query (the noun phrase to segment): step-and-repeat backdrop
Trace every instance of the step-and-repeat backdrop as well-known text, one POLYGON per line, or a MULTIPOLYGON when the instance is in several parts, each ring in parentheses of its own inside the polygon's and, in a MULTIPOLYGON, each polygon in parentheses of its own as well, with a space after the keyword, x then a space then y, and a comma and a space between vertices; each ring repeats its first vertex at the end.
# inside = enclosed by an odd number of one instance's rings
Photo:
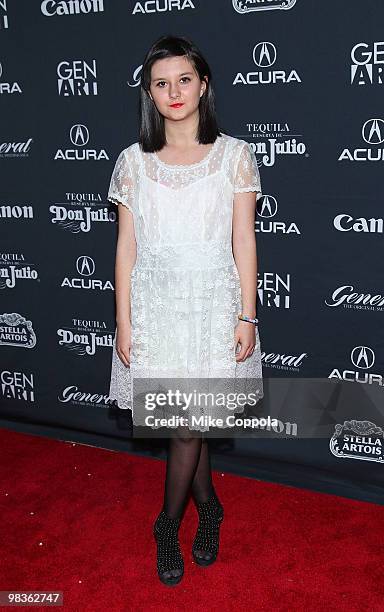
POLYGON ((1 417, 114 437, 130 437, 111 408, 108 396, 112 343, 115 328, 114 277, 117 207, 106 199, 110 176, 118 153, 137 140, 140 73, 144 55, 154 40, 164 33, 187 35, 199 46, 211 65, 221 131, 250 142, 259 165, 263 188, 255 226, 258 249, 258 307, 266 392, 264 412, 277 418, 277 425, 264 427, 245 440, 233 439, 231 451, 257 467, 256 457, 301 465, 320 473, 377 485, 384 485, 383 392, 384 350, 383 314, 384 302, 383 276, 384 44, 383 36, 384 4, 377 1, 257 0, 36 0, 25 2, 0 0, 0 94, 1 116, 0 151, 1 192, 0 197, 0 373, 1 417))

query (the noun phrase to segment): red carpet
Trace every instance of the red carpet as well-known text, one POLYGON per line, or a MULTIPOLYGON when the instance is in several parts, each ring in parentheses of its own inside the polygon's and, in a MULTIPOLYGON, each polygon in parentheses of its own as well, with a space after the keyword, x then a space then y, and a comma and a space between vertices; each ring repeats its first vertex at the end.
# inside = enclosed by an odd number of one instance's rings
POLYGON ((2 533, 1 542, 2 561, 0 590, 60 590, 64 592, 64 609, 70 611, 151 611, 188 609, 201 612, 241 610, 304 611, 384 611, 383 588, 384 547, 382 533, 384 508, 380 506, 219 473, 214 474, 216 488, 224 504, 226 514, 221 531, 221 549, 218 560, 213 567, 201 568, 192 563, 190 548, 196 524, 196 512, 190 501, 180 532, 180 539, 185 561, 185 576, 180 585, 170 588, 158 582, 152 525, 161 505, 165 465, 163 461, 35 436, 0 430, 1 458, 1 481, 0 488, 2 533))

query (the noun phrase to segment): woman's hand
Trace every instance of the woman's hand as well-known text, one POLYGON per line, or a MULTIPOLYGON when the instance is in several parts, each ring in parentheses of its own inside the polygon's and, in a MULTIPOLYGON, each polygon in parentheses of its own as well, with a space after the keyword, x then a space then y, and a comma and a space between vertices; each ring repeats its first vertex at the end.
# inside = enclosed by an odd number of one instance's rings
POLYGON ((126 367, 130 367, 130 360, 131 338, 131 326, 130 322, 122 324, 118 324, 117 328, 116 337, 116 350, 119 357, 126 367))
POLYGON ((241 346, 241 350, 236 355, 236 362, 243 361, 247 358, 253 353, 256 343, 256 332, 255 325, 248 322, 239 320, 235 328, 234 341, 235 350, 236 350, 238 342, 241 346))

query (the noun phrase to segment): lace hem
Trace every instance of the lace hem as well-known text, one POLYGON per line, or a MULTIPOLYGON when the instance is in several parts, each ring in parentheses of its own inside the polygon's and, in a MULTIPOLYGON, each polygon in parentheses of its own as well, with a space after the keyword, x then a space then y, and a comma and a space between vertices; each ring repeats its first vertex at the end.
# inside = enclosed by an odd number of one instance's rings
POLYGON ((247 186, 249 187, 237 188, 234 189, 234 193, 235 193, 256 192, 257 194, 256 198, 257 200, 261 198, 262 196, 262 192, 259 187, 260 186, 247 186))
POLYGON ((121 204, 125 206, 132 214, 133 212, 133 210, 130 204, 123 199, 122 196, 119 196, 112 194, 107 197, 107 199, 111 202, 117 204, 115 205, 121 204))

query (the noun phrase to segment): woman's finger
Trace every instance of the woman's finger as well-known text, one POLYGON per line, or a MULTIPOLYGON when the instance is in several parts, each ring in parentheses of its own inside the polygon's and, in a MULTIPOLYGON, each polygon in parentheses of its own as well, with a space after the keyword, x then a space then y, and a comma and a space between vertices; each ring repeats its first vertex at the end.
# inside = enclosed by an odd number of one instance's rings
POLYGON ((242 346, 241 344, 241 349, 238 354, 237 352, 236 359, 238 361, 243 361, 245 358, 249 345, 247 345, 243 344, 242 346))
POLYGON ((254 349, 254 345, 250 344, 252 345, 247 345, 245 348, 244 353, 241 352, 237 355, 241 358, 237 359, 240 361, 244 361, 253 353, 254 349))
POLYGON ((127 356, 126 353, 121 349, 119 349, 117 350, 119 357, 126 367, 129 367, 130 363, 129 362, 129 353, 127 356))

